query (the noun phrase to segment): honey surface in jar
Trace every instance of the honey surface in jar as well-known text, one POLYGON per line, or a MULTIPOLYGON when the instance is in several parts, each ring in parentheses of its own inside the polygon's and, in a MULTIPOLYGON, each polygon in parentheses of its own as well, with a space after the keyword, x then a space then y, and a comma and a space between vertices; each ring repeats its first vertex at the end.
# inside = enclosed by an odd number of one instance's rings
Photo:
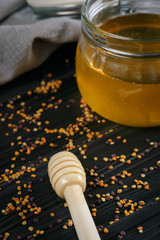
MULTIPOLYGON (((138 127, 143 127, 156 126, 160 125, 160 56, 154 59, 150 58, 145 59, 143 58, 137 59, 114 56, 114 54, 107 54, 104 50, 94 46, 91 44, 81 44, 81 41, 77 47, 76 62, 76 69, 78 86, 82 95, 90 107, 99 114, 104 117, 115 122, 126 125, 138 127)), ((139 40, 140 44, 140 48, 142 52, 154 52, 160 46, 160 40, 155 43, 157 44, 145 44, 141 39, 153 40, 160 39, 160 16, 153 14, 140 14, 136 14, 126 15, 113 18, 106 21, 98 27, 110 33, 139 40)), ((132 45, 128 51, 133 52, 132 45)), ((85 42, 86 37, 83 37, 85 42)))

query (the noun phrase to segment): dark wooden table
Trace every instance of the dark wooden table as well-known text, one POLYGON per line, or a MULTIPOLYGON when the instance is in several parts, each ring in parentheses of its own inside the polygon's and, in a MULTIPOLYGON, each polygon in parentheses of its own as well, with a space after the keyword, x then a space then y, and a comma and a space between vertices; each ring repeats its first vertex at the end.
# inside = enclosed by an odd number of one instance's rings
POLYGON ((64 200, 59 198, 53 190, 49 182, 47 168, 49 158, 55 153, 66 149, 76 154, 86 170, 87 184, 85 196, 101 238, 111 240, 121 239, 134 240, 160 240, 160 234, 160 158, 160 128, 133 128, 119 125, 102 118, 90 110, 82 99, 77 87, 75 75, 75 57, 76 43, 62 45, 42 66, 23 75, 0 88, 0 164, 0 239, 26 239, 61 240, 78 239, 72 223, 70 215, 64 200))

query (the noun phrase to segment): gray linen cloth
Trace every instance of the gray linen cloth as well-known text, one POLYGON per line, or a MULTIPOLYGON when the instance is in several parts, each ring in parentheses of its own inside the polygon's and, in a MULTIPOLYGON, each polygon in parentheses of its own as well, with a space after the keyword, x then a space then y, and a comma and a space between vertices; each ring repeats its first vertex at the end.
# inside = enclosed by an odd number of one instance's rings
POLYGON ((47 58, 60 44, 68 42, 77 41, 79 37, 80 33, 80 20, 72 19, 65 17, 51 18, 40 20, 36 17, 31 8, 27 6, 23 0, 0 0, 0 85, 4 84, 13 79, 21 74, 34 68, 38 66, 46 60, 47 58))

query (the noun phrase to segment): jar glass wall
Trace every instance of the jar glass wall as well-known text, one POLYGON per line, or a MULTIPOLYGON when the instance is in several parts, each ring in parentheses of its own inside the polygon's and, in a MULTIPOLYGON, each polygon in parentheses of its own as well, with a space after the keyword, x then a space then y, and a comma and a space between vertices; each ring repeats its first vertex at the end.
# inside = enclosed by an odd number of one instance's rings
POLYGON ((76 60, 76 70, 78 86, 82 95, 90 107, 99 114, 108 119, 121 124, 132 126, 147 127, 160 125, 160 34, 160 2, 157 0, 144 0, 143 2, 135 0, 86 0, 82 8, 82 32, 77 49, 76 60))

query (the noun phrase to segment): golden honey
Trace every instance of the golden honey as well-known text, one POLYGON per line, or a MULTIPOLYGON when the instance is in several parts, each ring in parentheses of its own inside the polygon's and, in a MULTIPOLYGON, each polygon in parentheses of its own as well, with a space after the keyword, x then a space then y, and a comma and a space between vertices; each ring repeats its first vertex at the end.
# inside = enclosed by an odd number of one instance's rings
MULTIPOLYGON (((127 40, 125 45, 128 52, 133 53, 136 51, 141 53, 143 55, 126 56, 112 52, 106 51, 102 48, 93 44, 86 36, 82 34, 77 50, 76 59, 76 69, 78 86, 82 95, 90 107, 99 114, 104 117, 115 122, 126 125, 138 127, 147 127, 160 125, 160 57, 155 54, 146 57, 144 53, 156 53, 160 47, 160 16, 155 14, 144 14, 132 14, 115 17, 105 21, 101 24, 98 27, 108 33, 117 35, 125 39, 130 40, 129 45, 127 40)), ((116 40, 114 43, 116 47, 120 43, 116 40)), ((123 45, 121 45, 118 50, 123 50, 123 45)))

